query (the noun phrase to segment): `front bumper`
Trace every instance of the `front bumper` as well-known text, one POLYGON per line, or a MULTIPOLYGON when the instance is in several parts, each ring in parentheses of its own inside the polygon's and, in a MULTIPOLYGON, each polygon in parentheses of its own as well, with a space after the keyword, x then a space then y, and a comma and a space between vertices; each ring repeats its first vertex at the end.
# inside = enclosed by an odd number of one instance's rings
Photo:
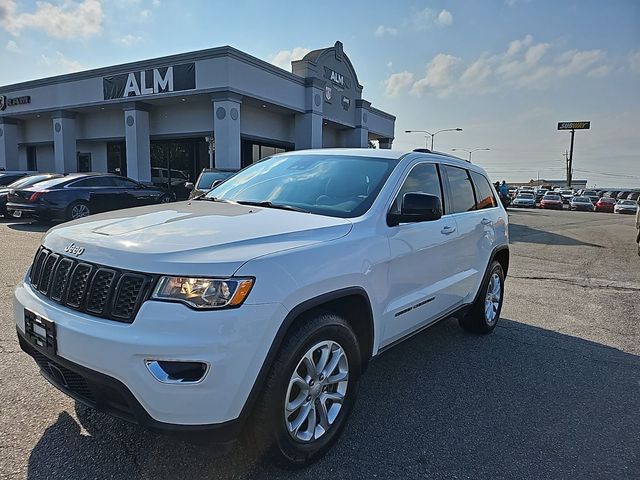
POLYGON ((94 407, 142 425, 165 430, 198 429, 212 429, 239 418, 278 329, 287 312, 281 304, 244 305, 238 309, 202 312, 194 311, 181 304, 148 301, 143 304, 133 323, 127 324, 93 317, 53 303, 36 292, 27 284, 21 283, 15 289, 15 317, 21 344, 25 344, 24 308, 55 323, 58 353, 53 357, 27 343, 24 349, 38 361, 33 349, 45 358, 40 361, 53 361, 84 378, 94 389, 93 399, 78 398, 78 394, 56 385, 67 394, 94 407), (210 367, 206 376, 198 384, 173 384, 159 382, 144 364, 148 359, 206 362, 210 367))

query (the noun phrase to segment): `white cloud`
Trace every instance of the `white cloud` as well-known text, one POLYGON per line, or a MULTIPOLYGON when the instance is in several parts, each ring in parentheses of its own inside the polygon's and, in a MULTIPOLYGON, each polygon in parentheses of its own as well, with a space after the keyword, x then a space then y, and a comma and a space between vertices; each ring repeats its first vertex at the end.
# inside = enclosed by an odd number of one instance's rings
POLYGON ((296 47, 291 50, 281 50, 271 58, 271 63, 277 66, 286 70, 291 71, 291 62, 302 58, 311 51, 307 48, 301 47, 296 47))
POLYGON ((523 47, 527 47, 532 44, 533 39, 532 35, 528 34, 521 40, 515 40, 510 42, 506 53, 507 56, 512 56, 520 52, 523 47))
POLYGON ((613 69, 613 67, 609 65, 602 65, 600 66, 595 68, 589 71, 587 75, 592 78, 601 78, 607 76, 613 69))
POLYGON ((15 41, 13 40, 9 40, 6 45, 5 48, 8 52, 15 53, 21 53, 22 51, 15 41))
POLYGON ((453 15, 448 11, 444 9, 439 12, 427 7, 416 14, 413 21, 416 28, 421 29, 428 29, 435 25, 435 26, 442 27, 450 26, 453 22, 453 15))
POLYGON ((640 74, 640 50, 636 50, 629 53, 628 58, 627 58, 631 71, 637 74, 640 74))
MULTIPOLYGON (((607 53, 603 50, 571 50, 563 52, 554 58, 549 58, 548 52, 553 48, 549 43, 536 43, 531 35, 510 42, 503 53, 493 54, 486 52, 476 59, 465 62, 460 58, 447 53, 440 53, 433 57, 427 65, 424 75, 414 80, 415 75, 411 72, 407 71, 389 76, 386 82, 386 95, 394 96, 405 91, 418 95, 429 93, 442 97, 455 93, 479 95, 508 88, 529 89, 541 89, 546 88, 566 77, 584 75, 595 79, 604 77, 613 71, 614 66, 607 63, 607 53)), ((631 68, 640 74, 640 50, 630 53, 628 58, 631 68)))
POLYGON ((460 59, 451 55, 440 53, 433 58, 426 67, 425 75, 414 83, 411 92, 418 95, 431 88, 437 89, 450 86, 453 82, 454 67, 460 62, 460 59))
POLYGON ((460 82, 470 86, 482 84, 492 73, 492 69, 489 63, 486 59, 478 59, 467 68, 460 77, 460 82))
POLYGON ((56 5, 44 1, 36 2, 36 9, 30 13, 18 13, 16 0, 2 0, 0 7, 0 25, 12 35, 19 36, 24 29, 33 29, 41 31, 52 37, 66 39, 79 38, 86 38, 99 35, 102 31, 104 16, 101 2, 97 0, 85 0, 80 2, 68 0, 56 5))
POLYGON ((379 25, 375 31, 374 34, 378 37, 382 37, 386 35, 390 35, 393 36, 397 35, 398 31, 396 28, 392 27, 388 27, 383 25, 379 25))
POLYGON ((160 0, 153 0, 152 3, 153 6, 155 7, 159 7, 161 4, 160 0))
POLYGON ((63 53, 56 51, 54 56, 48 56, 44 54, 41 55, 41 63, 46 69, 48 74, 55 75, 75 72, 88 69, 87 67, 81 63, 79 61, 67 58, 63 53))
POLYGON ((413 73, 406 71, 397 73, 391 74, 385 82, 385 91, 387 95, 392 97, 397 95, 401 93, 412 85, 414 80, 414 76, 413 73))
POLYGON ((140 36, 136 36, 132 34, 128 34, 117 39, 117 42, 127 47, 128 47, 140 42, 144 39, 140 36))
POLYGON ((147 9, 141 10, 139 14, 141 18, 145 19, 149 18, 152 14, 151 10, 147 9))
POLYGON ((448 11, 444 9, 438 14, 438 15, 436 19, 436 24, 440 26, 450 26, 453 22, 453 15, 448 11))
POLYGON ((561 76, 566 76, 584 72, 595 64, 603 60, 606 56, 604 51, 600 50, 590 50, 584 51, 572 50, 563 53, 556 60, 557 63, 563 64, 563 66, 558 69, 558 74, 561 76))

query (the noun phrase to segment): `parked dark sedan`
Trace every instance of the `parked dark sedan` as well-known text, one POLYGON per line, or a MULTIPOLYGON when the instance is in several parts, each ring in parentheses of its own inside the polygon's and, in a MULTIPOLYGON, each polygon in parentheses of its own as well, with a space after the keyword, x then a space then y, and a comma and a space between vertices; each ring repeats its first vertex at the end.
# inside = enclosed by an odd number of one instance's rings
POLYGON ((78 173, 41 182, 31 187, 13 190, 9 195, 7 206, 7 211, 15 216, 25 213, 38 219, 44 221, 59 219, 70 220, 84 217, 94 213, 172 201, 173 197, 162 188, 144 185, 128 178, 116 175, 89 173, 78 173))
POLYGON ((588 211, 592 212, 595 211, 595 207, 590 198, 586 196, 577 196, 573 197, 570 203, 570 209, 573 210, 588 211))
POLYGON ((26 176, 21 178, 6 186, 0 187, 0 215, 7 216, 6 206, 9 192, 12 190, 29 187, 34 185, 37 183, 54 178, 62 177, 62 174, 49 174, 46 173, 42 174, 35 174, 26 176))
POLYGON ((14 172, 0 171, 0 186, 6 186, 27 175, 28 175, 28 172, 14 172))

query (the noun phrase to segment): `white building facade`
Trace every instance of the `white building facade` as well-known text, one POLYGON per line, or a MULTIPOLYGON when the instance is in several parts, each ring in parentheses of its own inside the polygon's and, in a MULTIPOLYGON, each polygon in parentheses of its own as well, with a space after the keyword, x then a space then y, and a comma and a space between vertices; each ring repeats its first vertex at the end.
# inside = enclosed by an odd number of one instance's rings
POLYGON ((375 108, 365 99, 355 71, 340 42, 331 47, 311 52, 300 61, 292 62, 292 73, 228 46, 148 60, 0 87, 0 167, 9 170, 34 170, 45 172, 101 171, 119 173, 144 182, 157 181, 153 177, 172 172, 192 180, 205 167, 239 169, 268 155, 285 150, 332 147, 368 147, 373 140, 382 148, 390 148, 394 137, 395 116, 375 108))

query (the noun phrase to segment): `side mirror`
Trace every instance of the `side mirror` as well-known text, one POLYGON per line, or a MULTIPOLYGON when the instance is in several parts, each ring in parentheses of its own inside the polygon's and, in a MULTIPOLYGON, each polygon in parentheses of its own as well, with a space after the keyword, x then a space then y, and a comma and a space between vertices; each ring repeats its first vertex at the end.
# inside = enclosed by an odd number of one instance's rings
POLYGON ((436 196, 422 193, 412 192, 404 194, 402 201, 401 209, 401 213, 389 213, 387 220, 388 226, 395 226, 401 223, 410 223, 432 221, 440 219, 443 213, 442 208, 442 204, 440 198, 436 196))
POLYGON ((189 190, 193 190, 194 188, 194 184, 191 182, 186 182, 185 184, 185 188, 189 190))

